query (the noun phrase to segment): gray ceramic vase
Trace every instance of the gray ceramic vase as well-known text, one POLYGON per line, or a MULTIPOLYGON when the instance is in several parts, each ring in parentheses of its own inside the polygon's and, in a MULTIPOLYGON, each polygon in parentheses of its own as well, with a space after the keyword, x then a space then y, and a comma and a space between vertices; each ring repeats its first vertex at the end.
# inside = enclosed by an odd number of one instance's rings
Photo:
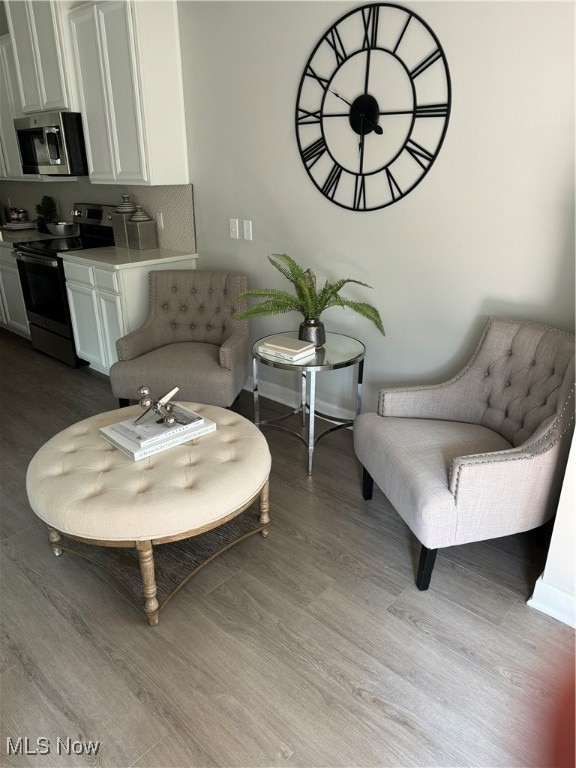
POLYGON ((307 341, 312 343, 317 347, 322 347, 326 341, 325 326, 319 319, 310 319, 306 318, 299 326, 299 332, 298 336, 299 340, 307 341))

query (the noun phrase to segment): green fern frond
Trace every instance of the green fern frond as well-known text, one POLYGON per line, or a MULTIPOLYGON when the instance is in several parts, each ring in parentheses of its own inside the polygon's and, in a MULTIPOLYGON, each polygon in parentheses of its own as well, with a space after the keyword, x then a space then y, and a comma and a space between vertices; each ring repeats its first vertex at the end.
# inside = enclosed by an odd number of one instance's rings
POLYGON ((236 316, 237 320, 263 316, 267 316, 275 314, 283 314, 292 311, 300 311, 293 306, 279 306, 277 303, 272 306, 267 302, 263 302, 251 306, 244 312, 236 316))
POLYGON ((300 301, 300 311, 306 316, 315 316, 316 308, 316 276, 311 270, 302 268, 295 260, 286 254, 273 254, 268 257, 272 265, 285 277, 293 284, 297 295, 300 301), (281 260, 283 264, 278 261, 277 259, 281 260))
POLYGON ((295 294, 278 289, 270 288, 249 289, 238 294, 234 299, 238 300, 250 298, 263 299, 260 303, 253 305, 236 317, 239 319, 298 311, 306 318, 319 320, 323 311, 331 306, 349 307, 362 316, 372 321, 384 335, 384 328, 378 311, 372 305, 343 298, 339 294, 340 290, 350 282, 361 286, 371 288, 366 282, 346 277, 333 282, 326 281, 319 290, 315 273, 309 268, 303 268, 292 258, 286 254, 273 254, 267 257, 271 264, 294 286, 295 294))
POLYGON ((236 300, 247 298, 265 298, 263 297, 274 298, 278 297, 283 298, 290 297, 293 301, 296 297, 292 294, 280 289, 270 288, 257 288, 255 289, 248 289, 238 294, 235 298, 236 300))
POLYGON ((304 279, 305 271, 296 261, 286 254, 273 254, 267 257, 271 264, 288 280, 293 283, 297 282, 300 279, 304 279), (278 259, 282 261, 285 264, 279 263, 278 259))
POLYGON ((378 310, 370 304, 354 301, 341 298, 341 306, 350 308, 362 316, 372 321, 384 336, 385 334, 383 324, 378 310))
POLYGON ((332 306, 343 306, 343 299, 339 296, 339 292, 347 283, 354 283, 365 287, 372 288, 369 284, 361 281, 349 278, 341 279, 333 283, 326 282, 319 294, 318 302, 322 309, 320 310, 323 311, 332 306))
POLYGON ((266 300, 251 306, 241 313, 237 315, 237 319, 242 319, 259 316, 285 313, 291 311, 300 311, 300 305, 296 296, 287 292, 274 289, 255 289, 242 292, 235 298, 262 297, 266 300))

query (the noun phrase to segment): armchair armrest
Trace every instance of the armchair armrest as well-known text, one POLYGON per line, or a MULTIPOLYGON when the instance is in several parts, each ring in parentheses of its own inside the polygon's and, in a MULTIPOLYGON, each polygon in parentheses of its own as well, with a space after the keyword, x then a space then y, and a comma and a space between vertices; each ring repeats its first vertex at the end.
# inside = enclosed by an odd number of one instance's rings
POLYGON ((504 536, 538 527, 552 516, 556 507, 562 483, 562 474, 559 470, 558 452, 562 446, 556 445, 552 451, 535 455, 525 448, 516 448, 499 452, 457 458, 453 460, 450 478, 450 490, 453 494, 457 512, 457 517, 454 544, 458 544, 504 536), (504 508, 507 514, 502 514, 504 508))
POLYGON ((157 326, 150 322, 145 322, 142 326, 117 340, 116 343, 117 356, 119 361, 126 361, 136 358, 161 346, 165 343, 160 337, 157 326))
POLYGON ((559 417, 542 427, 523 444, 506 450, 458 457, 453 459, 450 472, 449 486, 457 508, 456 544, 502 536, 537 527, 547 521, 553 514, 556 508, 562 484, 565 462, 570 445, 573 424, 559 417), (496 512, 503 509, 507 510, 505 516, 496 512))
POLYGON ((221 367, 230 370, 238 367, 247 365, 249 353, 249 341, 247 331, 247 327, 245 323, 238 322, 233 328, 232 332, 219 348, 219 361, 221 367))
POLYGON ((432 385, 413 386, 402 388, 380 389, 378 403, 378 415, 385 416, 438 419, 468 422, 474 422, 479 419, 486 404, 475 401, 474 394, 479 388, 469 380, 474 375, 468 370, 462 372, 455 377, 443 383, 432 385))

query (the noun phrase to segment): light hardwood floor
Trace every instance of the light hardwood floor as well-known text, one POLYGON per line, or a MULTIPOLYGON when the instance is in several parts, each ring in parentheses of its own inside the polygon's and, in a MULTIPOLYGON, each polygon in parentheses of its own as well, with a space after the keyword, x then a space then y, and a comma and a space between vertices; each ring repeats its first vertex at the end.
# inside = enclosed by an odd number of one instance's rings
MULTIPOLYGON (((36 450, 57 431, 84 417, 117 407, 106 378, 87 369, 75 370, 32 350, 26 341, 0 330, 2 427, 1 702, 0 764, 4 766, 110 766, 144 768, 186 768, 208 766, 545 766, 551 714, 574 650, 573 630, 525 605, 547 554, 526 535, 440 551, 429 591, 420 594, 413 583, 418 547, 403 523, 377 488, 372 501, 364 502, 349 430, 329 436, 316 447, 314 476, 305 474, 305 446, 286 435, 267 429, 273 460, 270 497, 272 526, 267 541, 255 536, 222 555, 187 585, 161 613, 160 624, 153 629, 108 576, 89 563, 69 555, 53 557, 44 527, 27 506, 25 468, 36 450), (58 740, 100 741, 98 756, 57 754, 58 740), (40 736, 50 740, 49 755, 9 755, 7 738, 14 744, 27 736, 30 752, 40 736)), ((237 409, 251 418, 251 397, 243 392, 237 409)))

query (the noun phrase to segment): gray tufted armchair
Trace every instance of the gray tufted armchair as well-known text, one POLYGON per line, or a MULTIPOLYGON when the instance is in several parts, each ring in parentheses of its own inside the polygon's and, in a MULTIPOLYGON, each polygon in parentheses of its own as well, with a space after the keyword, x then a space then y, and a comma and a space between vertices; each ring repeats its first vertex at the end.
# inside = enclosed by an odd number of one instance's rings
POLYGON ((371 499, 374 480, 422 544, 416 583, 421 591, 428 588, 438 548, 499 537, 530 530, 547 522, 555 513, 566 464, 574 420, 574 335, 536 323, 491 317, 473 357, 466 367, 451 380, 437 385, 380 390, 378 412, 361 414, 354 423, 354 444, 357 457, 363 465, 363 498, 371 499))
POLYGON ((175 386, 180 388, 176 399, 227 407, 232 404, 247 380, 250 360, 247 322, 235 320, 235 316, 245 308, 245 302, 234 302, 235 295, 247 288, 247 277, 242 274, 223 271, 167 270, 149 272, 149 302, 148 317, 142 326, 117 341, 118 361, 110 369, 111 389, 122 405, 137 397, 137 388, 142 385, 148 385, 155 395, 159 396, 175 386))

